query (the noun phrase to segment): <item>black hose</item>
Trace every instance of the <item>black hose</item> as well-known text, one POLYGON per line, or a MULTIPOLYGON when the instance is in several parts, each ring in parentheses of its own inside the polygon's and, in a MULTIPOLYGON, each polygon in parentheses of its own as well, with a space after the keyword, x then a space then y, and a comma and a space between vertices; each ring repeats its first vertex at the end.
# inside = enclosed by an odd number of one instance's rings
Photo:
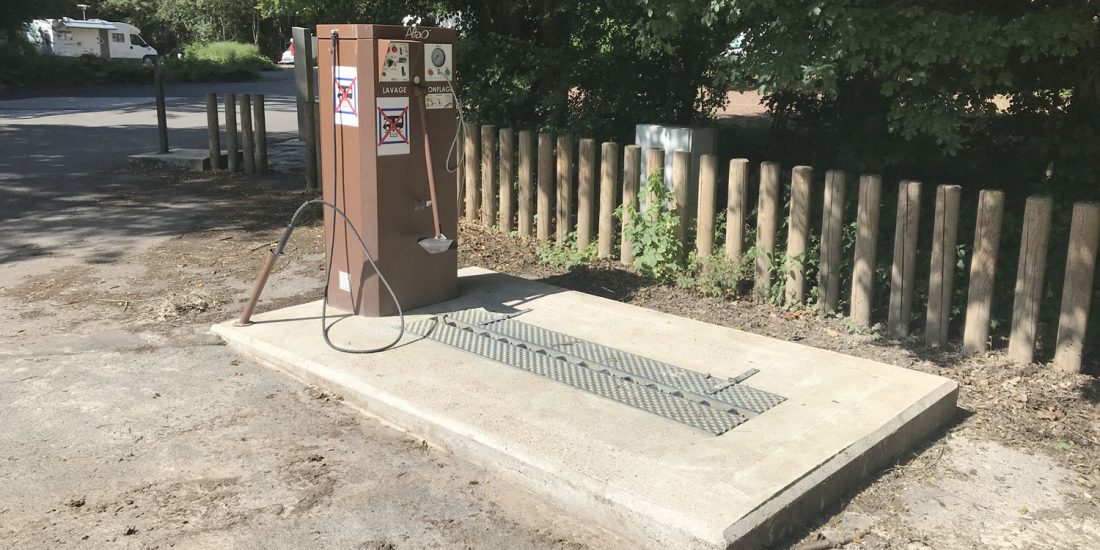
POLYGON ((314 205, 320 205, 330 208, 334 213, 331 236, 332 244, 329 251, 325 272, 325 288, 323 294, 321 319, 323 339, 329 347, 340 352, 356 354, 367 354, 380 352, 392 348, 401 340, 405 331, 405 321, 402 307, 394 291, 388 281, 379 269, 371 253, 357 229, 344 212, 334 204, 320 199, 312 199, 306 201, 297 209, 283 235, 280 239, 274 253, 282 255, 289 239, 301 216, 308 207, 314 205), (327 315, 329 284, 334 257, 335 239, 335 223, 337 214, 344 221, 346 226, 350 227, 354 235, 361 246, 369 263, 392 298, 396 306, 400 320, 400 326, 399 333, 393 341, 380 347, 365 349, 342 348, 330 341, 329 332, 332 326, 327 323, 327 315))

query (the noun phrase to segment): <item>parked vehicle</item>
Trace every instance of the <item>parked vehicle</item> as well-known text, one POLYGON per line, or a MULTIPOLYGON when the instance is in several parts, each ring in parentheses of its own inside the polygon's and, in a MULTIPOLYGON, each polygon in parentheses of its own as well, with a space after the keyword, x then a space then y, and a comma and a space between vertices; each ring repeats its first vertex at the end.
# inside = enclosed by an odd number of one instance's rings
POLYGON ((28 41, 43 54, 70 57, 89 55, 111 59, 141 59, 150 64, 159 53, 143 39, 138 28, 130 24, 96 19, 79 20, 67 18, 34 20, 27 25, 25 34, 28 41))
POLYGON ((288 44, 287 48, 282 54, 278 63, 281 64, 294 64, 294 46, 293 39, 291 39, 288 44))

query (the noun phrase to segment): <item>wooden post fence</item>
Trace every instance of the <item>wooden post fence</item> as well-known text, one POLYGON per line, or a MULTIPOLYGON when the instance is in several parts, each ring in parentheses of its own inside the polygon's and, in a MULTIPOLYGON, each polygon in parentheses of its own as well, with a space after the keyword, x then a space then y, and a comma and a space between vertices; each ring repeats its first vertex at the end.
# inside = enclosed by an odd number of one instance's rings
POLYGON ((786 259, 788 270, 785 285, 785 304, 789 306, 803 304, 805 292, 805 279, 804 274, 805 254, 809 240, 810 206, 813 168, 808 166, 796 166, 792 172, 792 190, 786 259))
POLYGON ((480 156, 479 151, 479 142, 480 128, 478 124, 472 123, 464 123, 464 142, 463 146, 464 156, 465 219, 469 224, 477 221, 479 198, 478 188, 480 184, 479 171, 480 156))
POLYGON ((613 251, 613 242, 615 227, 613 212, 616 206, 617 184, 619 169, 619 144, 612 142, 606 142, 601 145, 600 161, 601 165, 598 234, 598 257, 602 259, 610 258, 613 251))
POLYGON ((535 136, 533 132, 527 130, 519 131, 519 164, 518 187, 518 216, 517 227, 519 235, 524 238, 532 237, 533 217, 532 203, 534 198, 535 136))
POLYGON ((963 350, 968 353, 977 353, 987 350, 996 268, 1003 216, 1004 193, 1000 191, 984 190, 979 193, 979 206, 971 265, 965 326, 963 340, 963 350))
POLYGON ((217 94, 213 93, 207 93, 206 98, 208 141, 208 153, 210 166, 211 170, 219 170, 222 168, 221 163, 221 157, 220 134, 218 109, 217 94))
POLYGON ((253 99, 253 112, 255 127, 255 140, 256 144, 255 165, 255 170, 258 175, 263 175, 267 173, 268 167, 268 149, 266 123, 266 115, 265 96, 262 94, 256 94, 253 99))
POLYGON ((631 223, 631 210, 637 212, 639 208, 638 192, 641 175, 641 148, 637 145, 627 145, 624 149, 623 174, 623 190, 622 194, 623 214, 621 222, 620 259, 622 264, 628 266, 633 264, 634 258, 632 244, 627 237, 627 228, 631 223))
POLYGON ((742 261, 747 208, 748 159, 732 159, 729 164, 728 183, 728 191, 726 217, 725 256, 727 260, 737 265, 742 261))
POLYGON ((579 251, 583 251, 589 246, 593 232, 592 218, 594 209, 595 195, 595 139, 580 139, 578 149, 578 200, 577 223, 577 247, 579 251))
POLYGON ((482 226, 491 227, 496 220, 497 186, 496 178, 497 174, 497 152, 495 143, 497 128, 492 125, 483 125, 481 129, 481 209, 480 218, 482 226))
POLYGON ((1048 197, 1033 196, 1028 198, 1026 202, 1014 295, 1013 313, 1008 352, 1009 359, 1019 363, 1029 363, 1033 360, 1037 334, 1040 306, 1042 299, 1043 287, 1052 214, 1052 200, 1048 197))
POLYGON ((239 170, 239 149, 237 128, 236 103, 236 95, 232 93, 226 93, 224 101, 225 105, 226 132, 227 150, 227 167, 230 172, 235 172, 239 170))
POLYGON ((857 221, 857 226, 850 305, 850 317, 853 323, 859 326, 867 327, 871 325, 873 298, 873 291, 878 241, 881 193, 881 177, 877 175, 864 175, 860 177, 857 221))
POLYGON ((572 228, 573 180, 574 148, 574 140, 569 136, 558 136, 557 141, 557 187, 558 191, 557 204, 557 221, 556 242, 559 246, 565 242, 572 228))
POLYGON ((909 335, 912 312, 912 297, 914 285, 920 209, 920 182, 912 181, 902 181, 899 185, 899 191, 891 276, 890 297, 887 327, 888 334, 897 337, 905 337, 909 335))
POLYGON ((677 238, 680 245, 681 254, 685 252, 687 229, 691 223, 688 214, 687 204, 689 193, 688 189, 691 170, 692 157, 690 152, 676 150, 673 154, 672 179, 672 193, 673 203, 670 207, 680 220, 677 226, 677 238))
POLYGON ((501 232, 510 233, 512 228, 514 213, 513 207, 514 171, 515 154, 514 147, 514 137, 513 130, 509 128, 504 128, 499 131, 499 154, 500 158, 499 169, 499 225, 501 232))
POLYGON ((537 178, 537 209, 536 216, 537 226, 536 235, 539 242, 549 239, 552 226, 551 219, 551 213, 554 188, 553 136, 548 133, 539 133, 538 139, 537 178))
POLYGON ((953 287, 956 258, 956 248, 961 187, 954 185, 941 185, 936 188, 934 223, 925 334, 925 342, 934 347, 946 345, 952 306, 953 287))
POLYGON ((246 175, 254 175, 256 171, 255 156, 255 149, 254 132, 252 116, 251 98, 251 94, 242 94, 240 102, 240 114, 243 143, 243 157, 244 159, 243 170, 246 175))
POLYGON ((772 162, 765 162, 761 164, 760 175, 760 188, 757 212, 758 212, 756 241, 757 255, 755 260, 754 283, 754 296, 757 301, 762 302, 766 301, 770 290, 771 282, 771 255, 775 251, 778 220, 778 209, 780 190, 780 164, 772 162))
POLYGON ((839 301, 842 242, 844 223, 843 217, 845 200, 846 174, 840 170, 827 170, 825 178, 825 185, 822 224, 818 286, 818 297, 823 313, 830 314, 835 312, 839 301))
POLYGON ((1100 203, 1078 203, 1074 205, 1069 237, 1069 241, 1055 354, 1053 363, 1056 367, 1069 372, 1080 372, 1082 365, 1082 355, 1093 286, 1098 243, 1100 239, 1100 203))
POLYGON ((709 258, 713 254, 715 216, 718 158, 714 155, 701 155, 699 172, 696 238, 696 256, 701 259, 709 258))

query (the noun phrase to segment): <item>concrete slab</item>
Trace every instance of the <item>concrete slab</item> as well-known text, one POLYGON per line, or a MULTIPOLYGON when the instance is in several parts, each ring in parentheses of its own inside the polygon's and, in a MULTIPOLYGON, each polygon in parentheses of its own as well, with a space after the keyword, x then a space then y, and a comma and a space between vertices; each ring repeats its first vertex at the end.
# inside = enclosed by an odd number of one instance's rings
MULTIPOLYGON (((128 163, 131 169, 144 170, 191 171, 196 172, 206 171, 211 169, 210 157, 208 149, 171 148, 167 154, 153 152, 136 154, 128 156, 128 163)), ((221 166, 226 166, 228 157, 227 153, 221 152, 221 166)))
MULTIPOLYGON (((522 321, 720 377, 734 376, 750 368, 760 369, 748 384, 787 397, 787 401, 716 438, 671 421, 432 341, 407 336, 404 345, 377 355, 346 355, 328 348, 320 338, 319 302, 258 314, 254 326, 217 325, 212 329, 239 350, 306 381, 326 387, 384 421, 448 449, 540 494, 570 513, 649 548, 758 548, 785 536, 894 457, 936 431, 956 413, 957 384, 940 377, 703 323, 475 268, 460 271, 460 298, 407 314, 409 324, 439 312, 481 307, 495 311, 525 310, 522 321)), ((336 344, 367 347, 393 338, 398 320, 349 317, 335 324, 331 334, 336 344)))

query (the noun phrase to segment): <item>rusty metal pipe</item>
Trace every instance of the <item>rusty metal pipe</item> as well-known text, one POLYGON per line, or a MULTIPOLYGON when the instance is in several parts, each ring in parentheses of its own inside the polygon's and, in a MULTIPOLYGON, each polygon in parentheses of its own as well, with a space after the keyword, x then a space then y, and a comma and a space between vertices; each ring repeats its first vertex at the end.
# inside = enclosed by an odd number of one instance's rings
POLYGON ((247 326, 252 324, 251 316, 272 270, 279 255, 274 249, 271 249, 262 269, 257 278, 248 300, 235 326, 247 326))

